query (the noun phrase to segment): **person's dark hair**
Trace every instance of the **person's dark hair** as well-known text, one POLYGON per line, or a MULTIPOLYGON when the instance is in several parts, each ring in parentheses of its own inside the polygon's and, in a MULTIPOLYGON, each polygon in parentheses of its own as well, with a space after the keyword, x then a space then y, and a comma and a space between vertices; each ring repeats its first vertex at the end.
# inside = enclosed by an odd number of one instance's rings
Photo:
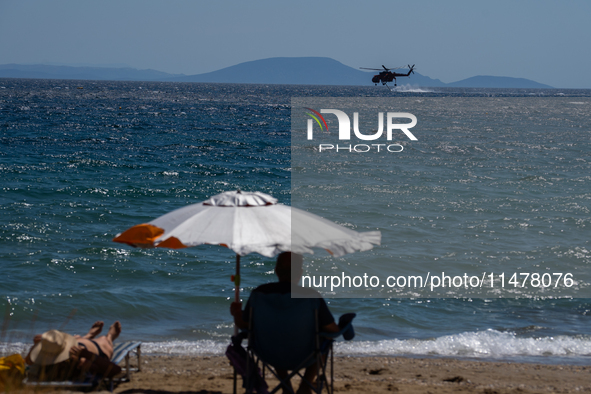
POLYGON ((303 263, 303 256, 299 254, 290 252, 282 252, 277 258, 276 268, 276 272, 278 277, 280 281, 291 281, 291 275, 293 269, 295 273, 296 272, 301 272, 303 263))

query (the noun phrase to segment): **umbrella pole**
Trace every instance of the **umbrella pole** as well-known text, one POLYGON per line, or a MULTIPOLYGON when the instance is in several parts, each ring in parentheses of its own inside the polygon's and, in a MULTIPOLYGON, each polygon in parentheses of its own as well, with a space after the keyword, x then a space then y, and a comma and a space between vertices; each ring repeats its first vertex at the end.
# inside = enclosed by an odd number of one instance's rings
POLYGON ((236 272, 234 277, 235 289, 235 302, 239 302, 240 300, 240 255, 236 254, 236 272))
MULTIPOLYGON (((236 272, 234 276, 235 292, 235 302, 240 302, 240 255, 236 253, 236 272)), ((239 330, 237 325, 235 325, 234 328, 234 335, 237 335, 239 330)))

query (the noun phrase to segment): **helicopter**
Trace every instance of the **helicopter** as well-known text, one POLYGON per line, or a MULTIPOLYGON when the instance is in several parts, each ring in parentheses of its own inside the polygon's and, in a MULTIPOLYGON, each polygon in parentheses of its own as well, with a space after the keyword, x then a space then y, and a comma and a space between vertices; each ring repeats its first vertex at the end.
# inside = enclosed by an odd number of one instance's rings
MULTIPOLYGON (((378 71, 382 71, 378 74, 373 76, 372 81, 376 86, 380 81, 383 85, 387 85, 388 82, 394 81, 394 86, 396 86, 396 77, 408 77, 412 72, 414 75, 414 69, 415 65, 412 66, 408 65, 409 72, 405 74, 393 72, 389 69, 382 65, 383 71, 380 69, 365 68, 361 67, 359 68, 361 69, 378 71)), ((397 69, 404 68, 402 67, 398 67, 393 70, 397 69)))

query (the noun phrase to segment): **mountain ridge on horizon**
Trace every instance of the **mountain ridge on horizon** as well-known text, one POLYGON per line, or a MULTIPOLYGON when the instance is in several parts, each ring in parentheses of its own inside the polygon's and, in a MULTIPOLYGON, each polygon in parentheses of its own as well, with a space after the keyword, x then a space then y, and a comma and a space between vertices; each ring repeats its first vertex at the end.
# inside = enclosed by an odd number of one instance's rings
MULTIPOLYGON (((375 73, 362 71, 345 65, 331 58, 323 57, 275 57, 241 63, 214 71, 195 75, 173 74, 150 69, 140 70, 128 67, 123 68, 46 65, 30 65, 8 64, 0 65, 0 78, 20 78, 133 81, 162 82, 244 83, 265 84, 324 85, 372 86, 371 78, 375 73)), ((523 78, 488 76, 476 76, 448 84, 416 72, 409 77, 398 77, 398 84, 425 87, 509 88, 539 88, 552 89, 554 87, 523 78)))

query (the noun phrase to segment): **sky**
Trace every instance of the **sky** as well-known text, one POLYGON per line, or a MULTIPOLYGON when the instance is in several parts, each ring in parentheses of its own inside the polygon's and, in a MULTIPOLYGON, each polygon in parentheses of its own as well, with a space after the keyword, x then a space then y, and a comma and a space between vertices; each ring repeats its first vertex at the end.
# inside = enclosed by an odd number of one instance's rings
POLYGON ((390 68, 415 63, 419 73, 448 83, 478 75, 486 75, 525 78, 560 88, 591 88, 591 52, 588 48, 591 37, 591 2, 584 0, 469 0, 417 0, 397 1, 375 0, 318 0, 312 1, 242 0, 0 0, 0 64, 53 64, 110 66, 117 65, 189 75, 208 72, 248 61, 276 57, 322 56, 332 58, 348 66, 378 68, 383 64, 390 68))

